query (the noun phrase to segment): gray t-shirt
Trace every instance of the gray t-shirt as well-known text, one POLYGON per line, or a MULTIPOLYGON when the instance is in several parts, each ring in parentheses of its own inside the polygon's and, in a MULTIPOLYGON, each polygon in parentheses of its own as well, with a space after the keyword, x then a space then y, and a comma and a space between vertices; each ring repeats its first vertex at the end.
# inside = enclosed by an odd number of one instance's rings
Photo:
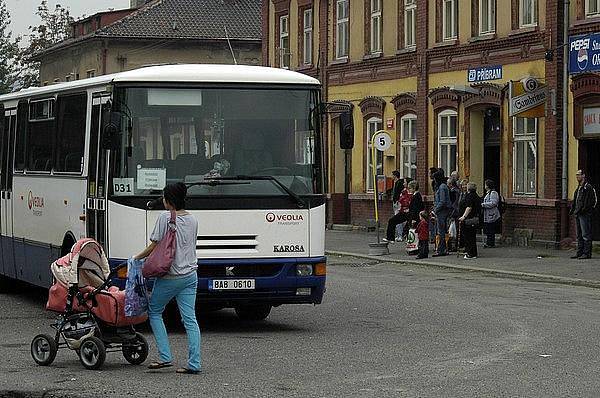
MULTIPOLYGON (((198 225, 196 218, 190 214, 176 216, 176 249, 175 258, 170 270, 166 277, 182 277, 196 271, 198 267, 197 262, 196 249, 198 225)), ((159 217, 150 238, 154 242, 159 242, 165 236, 171 216, 169 212, 164 212, 159 217)))

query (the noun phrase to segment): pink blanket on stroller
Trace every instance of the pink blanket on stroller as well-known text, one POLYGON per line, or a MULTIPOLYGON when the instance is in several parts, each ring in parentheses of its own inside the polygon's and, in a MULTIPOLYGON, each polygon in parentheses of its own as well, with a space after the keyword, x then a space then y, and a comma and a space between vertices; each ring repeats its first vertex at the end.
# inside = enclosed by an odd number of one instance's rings
MULTIPOLYGON (((92 299, 86 302, 87 306, 81 304, 77 298, 74 299, 73 308, 74 312, 85 312, 89 310, 98 318, 109 325, 119 327, 134 325, 147 321, 147 315, 135 317, 126 317, 124 312, 125 304, 125 291, 122 291, 115 287, 111 287, 107 290, 103 290, 97 293, 95 297, 97 305, 92 307, 92 299)), ((48 310, 58 312, 65 312, 68 291, 66 286, 57 281, 50 289, 48 301, 46 307, 48 310)), ((86 296, 94 290, 90 285, 79 289, 86 296)))

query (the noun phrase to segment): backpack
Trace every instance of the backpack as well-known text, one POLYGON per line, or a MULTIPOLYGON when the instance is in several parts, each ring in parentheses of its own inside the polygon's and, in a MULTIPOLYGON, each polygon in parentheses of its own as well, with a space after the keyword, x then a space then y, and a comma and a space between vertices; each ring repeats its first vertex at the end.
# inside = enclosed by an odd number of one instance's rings
POLYGON ((498 208, 501 215, 505 213, 507 208, 507 204, 505 199, 502 195, 498 194, 499 195, 499 199, 498 208))

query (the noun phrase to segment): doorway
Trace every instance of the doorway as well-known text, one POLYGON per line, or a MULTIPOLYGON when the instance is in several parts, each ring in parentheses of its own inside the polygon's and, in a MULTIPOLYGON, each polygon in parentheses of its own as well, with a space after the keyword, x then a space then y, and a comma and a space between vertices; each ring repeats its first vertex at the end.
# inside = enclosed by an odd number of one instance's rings
MULTIPOLYGON (((593 185, 596 190, 597 194, 600 194, 600 159, 598 159, 598 153, 600 153, 600 140, 581 140, 580 144, 582 151, 580 151, 580 163, 581 168, 585 171, 588 182, 593 185)), ((598 226, 600 222, 600 212, 597 207, 593 215, 592 227, 593 231, 593 241, 600 241, 600 229, 598 226)))
POLYGON ((501 130, 500 107, 489 107, 484 112, 484 118, 483 122, 484 126, 484 168, 483 173, 484 181, 490 179, 494 181, 496 185, 496 189, 500 192, 500 162, 501 158, 500 154, 501 134, 501 130))

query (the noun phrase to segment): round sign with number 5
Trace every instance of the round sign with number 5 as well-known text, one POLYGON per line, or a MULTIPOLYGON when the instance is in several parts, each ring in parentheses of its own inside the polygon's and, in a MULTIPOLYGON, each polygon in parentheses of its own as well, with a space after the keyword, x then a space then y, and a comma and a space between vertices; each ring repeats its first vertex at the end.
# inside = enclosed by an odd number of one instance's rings
POLYGON ((377 134, 374 138, 374 144, 377 150, 382 151, 382 152, 386 150, 391 147, 392 141, 390 135, 384 132, 382 132, 377 134))

